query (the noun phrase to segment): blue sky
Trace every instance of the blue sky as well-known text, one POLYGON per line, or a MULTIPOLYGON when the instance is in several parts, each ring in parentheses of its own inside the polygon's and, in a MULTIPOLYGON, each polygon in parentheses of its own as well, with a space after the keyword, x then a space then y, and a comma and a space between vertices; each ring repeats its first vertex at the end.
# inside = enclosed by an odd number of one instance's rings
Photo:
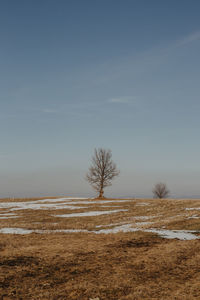
POLYGON ((104 147, 112 150, 113 158, 121 171, 120 177, 113 182, 113 186, 107 189, 107 196, 151 196, 152 186, 159 181, 166 182, 173 196, 179 197, 200 196, 200 162, 199 158, 200 142, 199 136, 200 114, 200 21, 199 16, 200 4, 198 0, 187 1, 181 0, 171 1, 123 0, 85 0, 63 1, 59 0, 27 1, 2 0, 0 4, 0 138, 1 142, 0 157, 0 197, 54 195, 94 195, 92 189, 84 179, 94 147, 104 147))

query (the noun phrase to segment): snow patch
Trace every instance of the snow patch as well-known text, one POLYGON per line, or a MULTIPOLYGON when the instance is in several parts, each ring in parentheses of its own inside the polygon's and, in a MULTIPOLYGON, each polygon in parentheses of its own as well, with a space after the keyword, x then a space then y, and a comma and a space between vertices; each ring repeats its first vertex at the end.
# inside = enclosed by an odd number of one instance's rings
POLYGON ((10 211, 25 210, 31 209, 32 210, 40 210, 42 209, 47 210, 56 209, 54 210, 61 209, 68 209, 72 210, 85 208, 86 207, 76 206, 71 205, 60 203, 62 204, 48 203, 40 203, 42 204, 32 201, 28 202, 14 202, 0 203, 0 208, 5 209, 10 209, 10 211))
POLYGON ((88 198, 80 198, 76 197, 78 198, 66 198, 46 199, 32 201, 20 202, 0 202, 0 209, 9 209, 10 211, 25 210, 29 209, 34 210, 43 210, 56 209, 54 210, 63 209, 67 209, 74 210, 78 209, 87 208, 86 206, 76 206, 74 205, 103 204, 119 202, 127 202, 131 200, 99 200, 85 201, 85 199, 90 199, 88 198), (79 201, 76 200, 81 200, 79 201), (62 202, 60 203, 57 202, 62 202))
POLYGON ((59 202, 63 202, 63 201, 67 202, 71 201, 70 202, 73 200, 86 200, 90 198, 80 197, 76 197, 72 198, 70 197, 66 197, 64 198, 54 198, 50 199, 52 198, 48 199, 37 200, 33 201, 39 203, 48 202, 55 202, 53 203, 59 202))
POLYGON ((115 213, 119 212, 128 211, 127 209, 120 209, 122 210, 118 210, 104 211, 94 211, 86 212, 78 213, 66 214, 58 215, 54 215, 54 217, 63 217, 67 218, 74 217, 80 217, 87 216, 85 217, 92 216, 97 216, 102 215, 115 213))
POLYGON ((147 220, 151 218, 155 218, 155 216, 136 216, 131 219, 142 220, 147 220))
POLYGON ((195 231, 191 231, 177 230, 173 230, 155 229, 146 229, 145 232, 150 232, 155 233, 159 235, 164 238, 171 239, 188 240, 190 240, 199 239, 200 237, 199 237, 192 233, 198 233, 195 231))
POLYGON ((21 228, 1 228, 0 231, 0 233, 7 234, 29 234, 34 232, 34 230, 25 229, 21 228))
POLYGON ((0 213, 0 216, 15 216, 15 214, 14 213, 10 213, 4 212, 6 213, 0 213))
POLYGON ((156 229, 153 228, 149 229, 143 229, 136 227, 132 227, 132 224, 124 224, 124 225, 113 227, 115 228, 107 229, 101 229, 97 231, 91 231, 83 229, 71 229, 49 230, 35 230, 19 228, 2 228, 0 229, 0 233, 5 234, 27 234, 36 233, 40 234, 61 233, 84 233, 105 234, 114 234, 120 232, 125 232, 123 233, 131 232, 135 232, 139 231, 155 233, 162 237, 163 238, 171 239, 188 240, 200 239, 200 236, 197 236, 193 233, 199 233, 196 231, 172 230, 156 229))
POLYGON ((0 213, 0 219, 8 219, 13 218, 17 218, 20 216, 15 215, 17 214, 11 213, 0 213))
POLYGON ((9 219, 18 218, 20 216, 0 216, 0 219, 9 219))
POLYGON ((155 233, 159 235, 164 238, 170 239, 189 240, 200 239, 200 237, 199 237, 192 233, 197 233, 196 231, 192 231, 176 230, 153 229, 155 228, 148 229, 144 229, 133 227, 132 228, 132 224, 127 224, 125 225, 117 226, 111 229, 102 229, 98 231, 95 232, 98 234, 102 234, 100 233, 107 234, 122 232, 126 233, 127 232, 135 232, 139 231, 155 233))
POLYGON ((126 224, 118 226, 117 226, 113 228, 109 229, 101 229, 97 231, 92 231, 97 234, 103 234, 101 233, 106 234, 114 233, 123 232, 135 232, 139 230, 138 228, 134 228, 133 229, 132 224, 126 224))
POLYGON ((194 215, 187 218, 188 219, 199 219, 200 217, 200 216, 196 215, 194 215))

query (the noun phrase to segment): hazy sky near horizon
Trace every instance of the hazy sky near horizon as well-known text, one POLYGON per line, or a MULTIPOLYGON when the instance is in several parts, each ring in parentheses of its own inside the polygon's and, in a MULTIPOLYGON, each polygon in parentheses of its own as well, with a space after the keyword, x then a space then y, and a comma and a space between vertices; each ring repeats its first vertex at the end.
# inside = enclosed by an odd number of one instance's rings
POLYGON ((84 179, 95 147, 104 147, 112 150, 114 160, 122 173, 105 194, 112 196, 151 196, 152 185, 159 181, 166 182, 173 196, 200 196, 200 140, 199 136, 200 118, 200 1, 171 0, 165 1, 149 0, 70 0, 33 0, 2 0, 0 4, 0 136, 1 143, 0 156, 0 197, 52 195, 94 195, 92 189, 84 179))

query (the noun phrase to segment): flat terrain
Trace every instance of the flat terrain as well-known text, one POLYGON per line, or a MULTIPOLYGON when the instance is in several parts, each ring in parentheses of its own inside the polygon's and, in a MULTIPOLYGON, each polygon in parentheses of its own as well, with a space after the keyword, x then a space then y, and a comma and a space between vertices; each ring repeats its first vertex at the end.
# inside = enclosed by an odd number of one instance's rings
POLYGON ((103 200, 89 199, 55 198, 41 199, 0 199, 0 299, 39 299, 44 300, 48 299, 113 300, 156 299, 200 299, 200 200, 184 200, 126 199, 107 199, 103 200))

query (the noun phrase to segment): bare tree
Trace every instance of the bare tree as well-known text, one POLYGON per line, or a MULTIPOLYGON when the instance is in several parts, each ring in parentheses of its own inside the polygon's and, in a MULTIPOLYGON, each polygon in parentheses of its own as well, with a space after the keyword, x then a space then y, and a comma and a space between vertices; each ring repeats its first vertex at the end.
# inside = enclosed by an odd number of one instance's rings
POLYGON ((104 192, 104 188, 108 186, 111 186, 111 182, 114 178, 115 177, 119 175, 119 169, 118 171, 116 165, 112 160, 112 155, 111 150, 108 150, 101 148, 94 150, 94 154, 92 158, 92 163, 86 176, 86 179, 98 193, 99 194, 99 198, 103 198, 104 192))
POLYGON ((164 183, 157 183, 154 187, 152 192, 153 192, 155 198, 161 198, 159 199, 166 198, 167 198, 170 192, 168 189, 166 184, 164 183))

